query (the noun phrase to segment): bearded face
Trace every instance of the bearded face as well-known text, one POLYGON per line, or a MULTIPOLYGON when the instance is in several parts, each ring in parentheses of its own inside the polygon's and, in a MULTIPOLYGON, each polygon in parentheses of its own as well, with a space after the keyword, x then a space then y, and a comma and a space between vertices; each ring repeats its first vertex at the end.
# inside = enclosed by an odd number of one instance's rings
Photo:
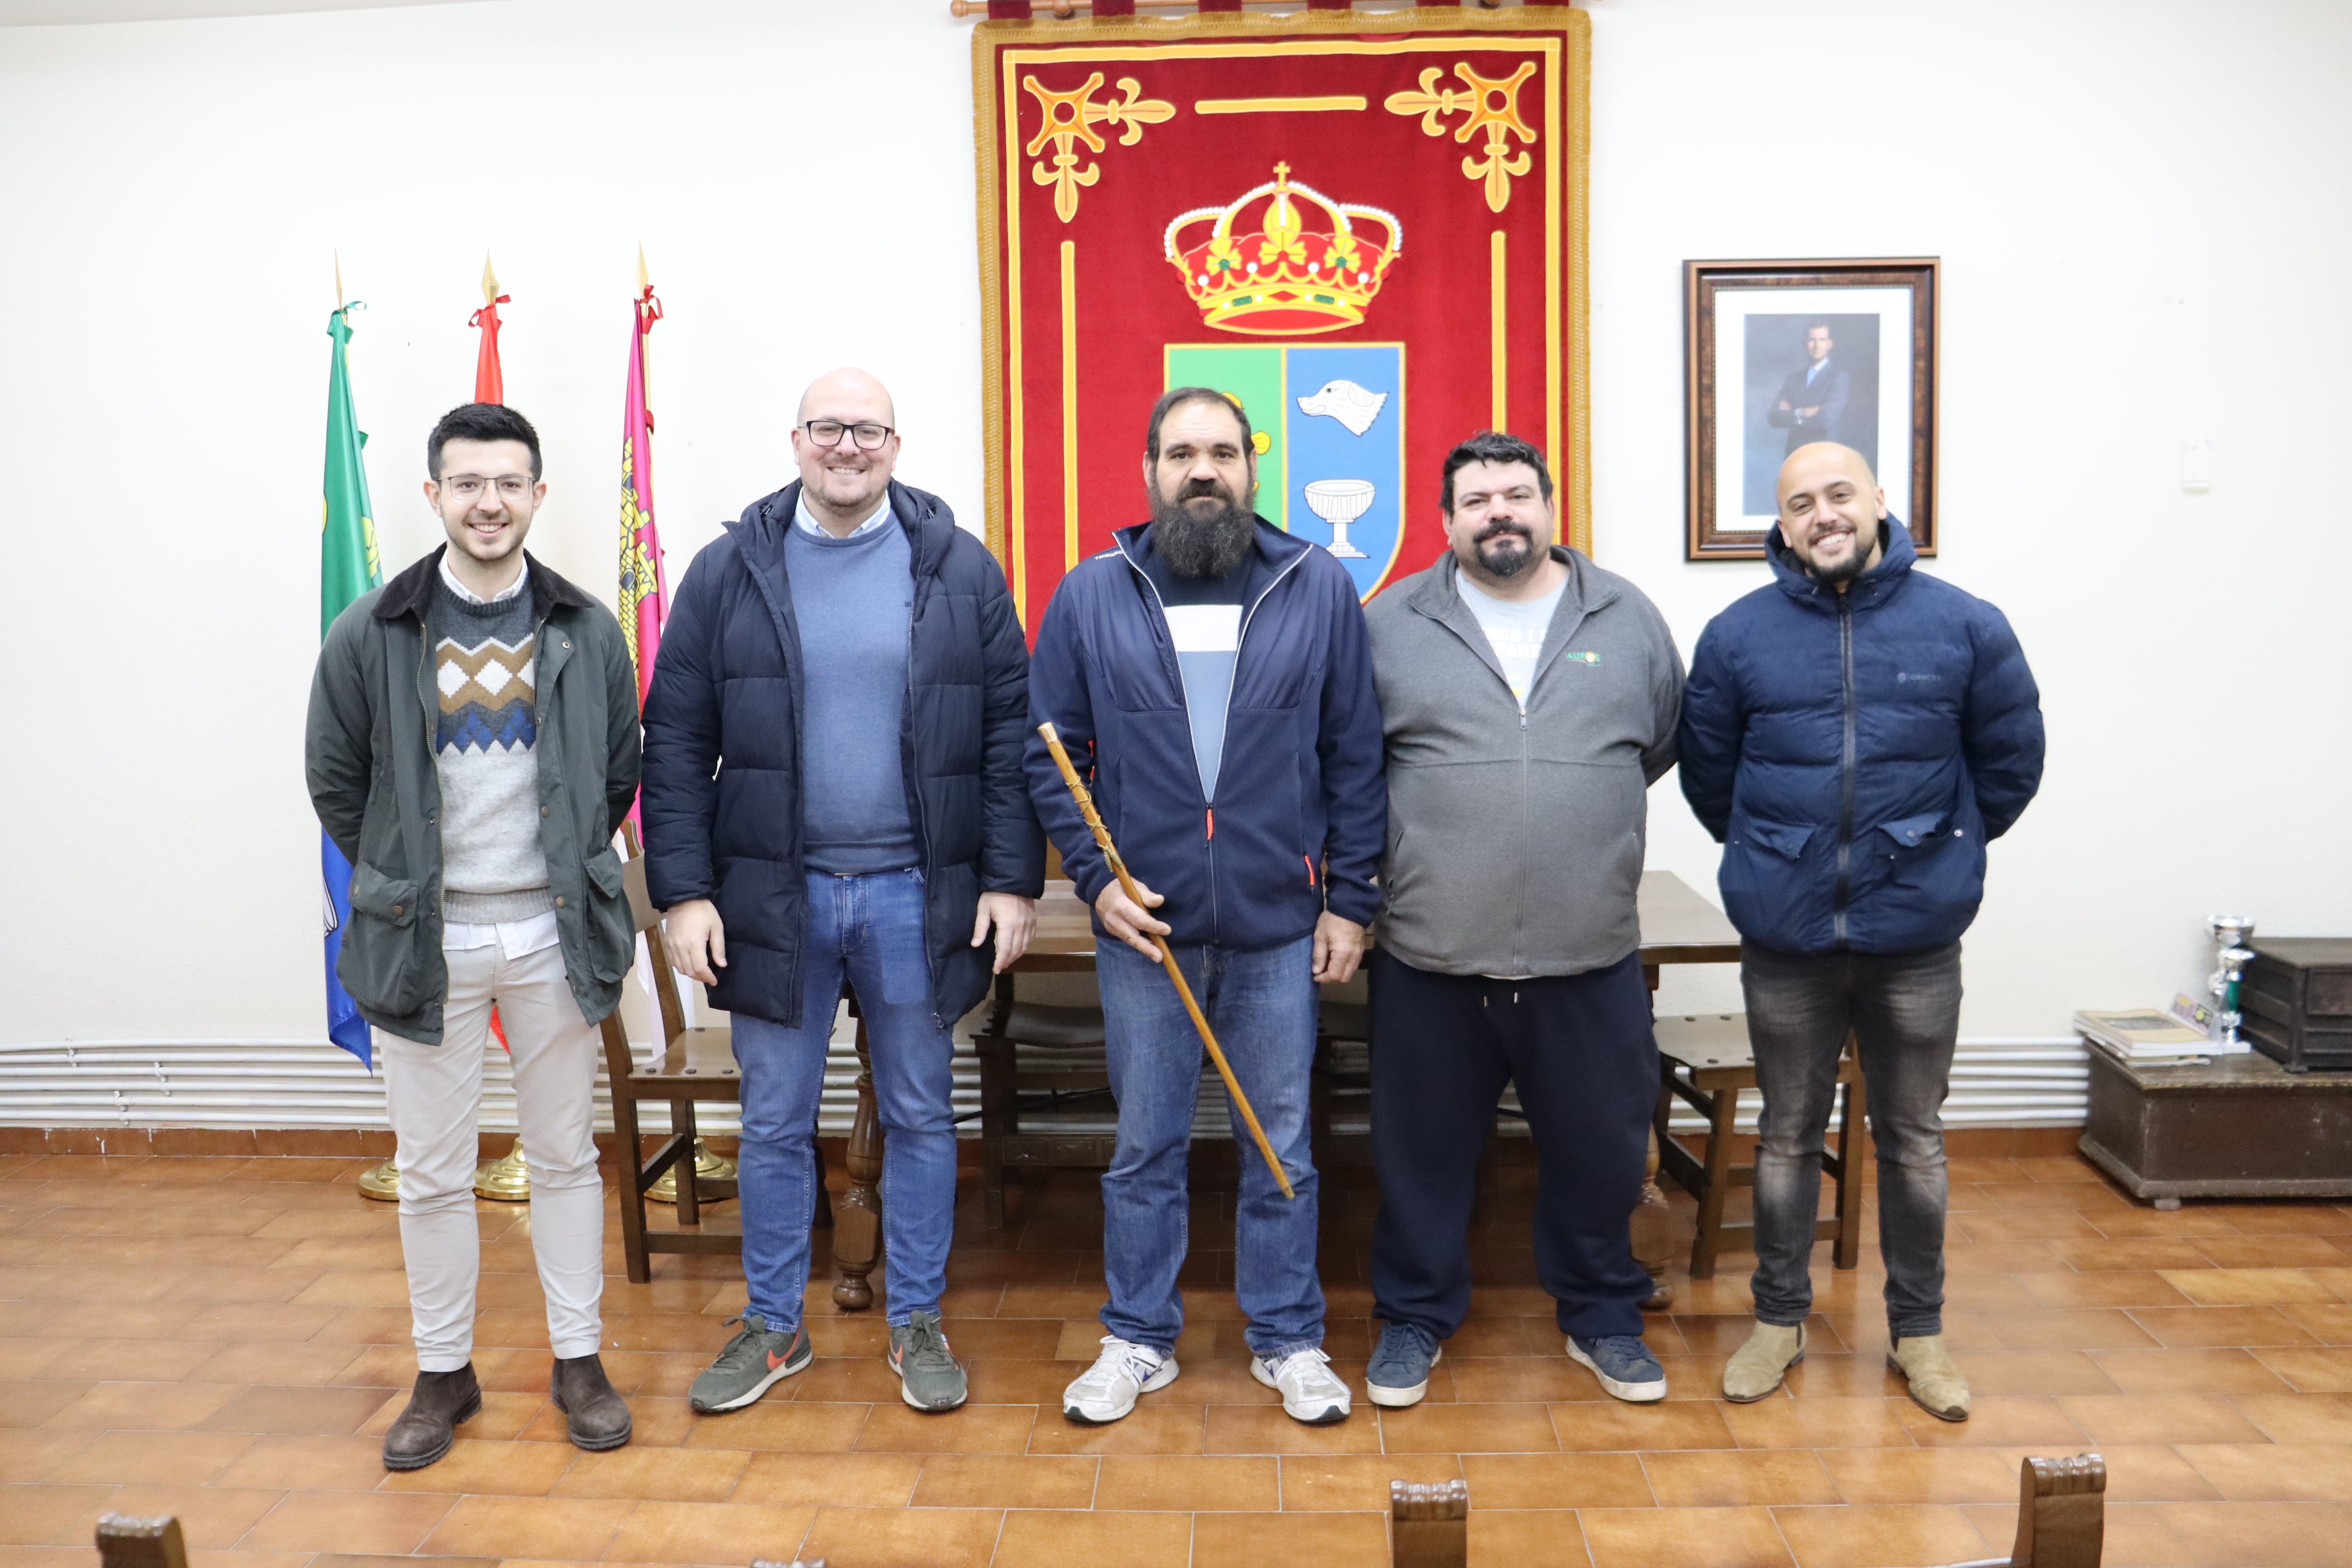
POLYGON ((1513 579, 1540 558, 1530 527, 1514 519, 1503 517, 1487 521, 1474 537, 1474 546, 1480 567, 1497 579, 1513 579))
POLYGON ((1228 575, 1244 561, 1255 542, 1255 517, 1223 481, 1203 476, 1186 479, 1172 497, 1155 484, 1152 537, 1155 550, 1170 571, 1181 578, 1214 580, 1228 575))

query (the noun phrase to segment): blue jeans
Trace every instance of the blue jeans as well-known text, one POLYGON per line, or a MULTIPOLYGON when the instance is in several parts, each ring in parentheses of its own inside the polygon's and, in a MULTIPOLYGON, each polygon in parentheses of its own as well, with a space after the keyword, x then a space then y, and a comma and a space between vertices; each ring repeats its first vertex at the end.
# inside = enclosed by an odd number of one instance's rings
POLYGON ((1755 1235, 1759 1262, 1751 1284, 1758 1319, 1765 1323, 1791 1327, 1804 1322, 1812 1302, 1810 1275, 1826 1127, 1836 1089, 1837 1062, 1849 1027, 1855 1037, 1878 1172, 1879 1238, 1886 1276, 1885 1293, 1890 1332, 1899 1340, 1941 1333, 1948 1176, 1940 1109, 1948 1090, 1961 997, 1960 949, 1955 944, 1910 954, 1785 954, 1746 943, 1742 951, 1742 983, 1762 1105, 1754 1181, 1755 1235))
POLYGON ((919 869, 848 877, 809 872, 807 925, 803 961, 803 1016, 796 1027, 737 1013, 732 1021, 732 1047, 742 1075, 739 1182, 749 1307, 775 1332, 798 1327, 808 1275, 815 1185, 813 1143, 827 1049, 845 973, 866 1026, 878 1113, 886 1135, 881 1184, 888 1322, 902 1326, 914 1310, 938 1311, 952 1232, 957 1157, 951 1107, 951 1034, 933 1016, 924 926, 925 884, 919 869))
MULTIPOLYGON (((1250 1322, 1244 1337, 1256 1355, 1271 1358, 1322 1343, 1325 1306, 1317 1274, 1318 1181, 1311 1161, 1307 1096, 1318 1013, 1309 937, 1261 952, 1194 946, 1175 950, 1178 962, 1297 1195, 1285 1200, 1236 1110, 1232 1133, 1241 1146, 1235 1269, 1235 1294, 1250 1322)), ((1106 1023, 1108 1071, 1119 1117, 1115 1154, 1101 1184, 1105 1208, 1105 1269, 1110 1300, 1099 1317, 1111 1334, 1164 1352, 1171 1350, 1184 1321, 1178 1277, 1188 1250, 1187 1160, 1205 1049, 1162 965, 1118 941, 1097 938, 1097 974, 1106 1023)))

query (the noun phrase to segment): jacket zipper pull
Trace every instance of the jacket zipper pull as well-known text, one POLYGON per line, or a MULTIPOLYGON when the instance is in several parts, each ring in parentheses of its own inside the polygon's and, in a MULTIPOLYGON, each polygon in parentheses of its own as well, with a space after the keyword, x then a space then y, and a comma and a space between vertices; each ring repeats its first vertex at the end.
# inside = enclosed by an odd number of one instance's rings
POLYGON ((1205 817, 1205 840, 1213 840, 1214 832, 1213 807, 1206 809, 1205 817))

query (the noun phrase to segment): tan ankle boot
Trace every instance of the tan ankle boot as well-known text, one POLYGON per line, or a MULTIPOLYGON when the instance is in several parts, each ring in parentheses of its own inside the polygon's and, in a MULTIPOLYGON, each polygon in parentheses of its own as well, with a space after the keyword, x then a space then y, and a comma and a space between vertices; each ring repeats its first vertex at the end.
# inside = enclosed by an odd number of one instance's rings
POLYGON ((1781 1386, 1787 1369, 1803 1360, 1806 1349, 1802 1325, 1785 1327, 1758 1322, 1748 1340, 1727 1363, 1723 1375, 1723 1396, 1733 1402, 1747 1403, 1762 1399, 1781 1386))
POLYGON ((1889 1351, 1888 1363, 1906 1378, 1911 1397, 1925 1409, 1945 1421, 1958 1422, 1968 1420, 1970 1411, 1970 1392, 1966 1379, 1950 1356, 1941 1334, 1895 1341, 1889 1351))

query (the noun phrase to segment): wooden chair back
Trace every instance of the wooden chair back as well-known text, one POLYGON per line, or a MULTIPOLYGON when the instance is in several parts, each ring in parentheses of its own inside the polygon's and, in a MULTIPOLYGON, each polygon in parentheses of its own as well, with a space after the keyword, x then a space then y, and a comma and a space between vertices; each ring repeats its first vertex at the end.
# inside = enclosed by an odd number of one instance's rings
POLYGON ((696 1101, 736 1102, 740 1083, 726 1026, 687 1027, 676 978, 664 950, 662 915, 650 898, 640 842, 633 823, 624 826, 623 881, 633 928, 649 945, 650 996, 660 1047, 653 1062, 638 1066, 618 1007, 601 1023, 618 1154, 621 1217, 626 1276, 636 1284, 649 1281, 651 1252, 731 1254, 740 1250, 739 1236, 700 1230, 700 1203, 735 1197, 736 1183, 696 1175, 696 1101), (678 1230, 653 1231, 646 1223, 646 1194, 667 1173, 675 1184, 678 1230), (670 1106, 670 1132, 649 1160, 644 1157, 636 1106, 650 1101, 670 1106))
POLYGON ((101 1515, 96 1524, 96 1543, 102 1568, 188 1568, 188 1559, 181 1526, 175 1516, 137 1518, 111 1512, 101 1515))

